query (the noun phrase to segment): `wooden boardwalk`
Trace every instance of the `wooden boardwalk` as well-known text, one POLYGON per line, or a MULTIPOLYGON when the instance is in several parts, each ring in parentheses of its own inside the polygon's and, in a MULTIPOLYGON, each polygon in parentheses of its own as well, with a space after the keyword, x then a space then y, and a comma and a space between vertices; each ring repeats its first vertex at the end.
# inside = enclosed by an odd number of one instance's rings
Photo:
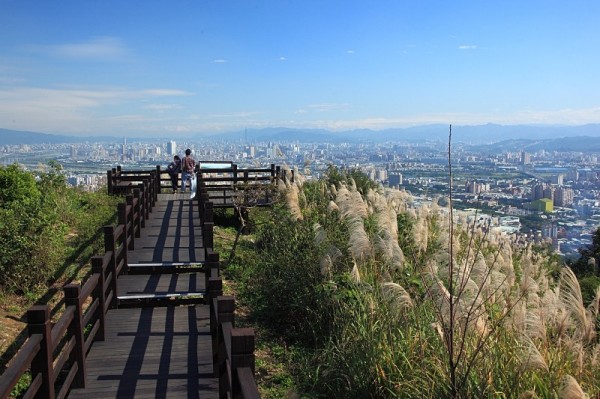
POLYGON ((95 342, 88 355, 86 388, 72 390, 68 398, 218 398, 218 379, 213 377, 209 308, 203 304, 190 304, 182 306, 178 299, 188 297, 199 299, 205 289, 205 277, 203 272, 193 269, 204 261, 204 253, 197 203, 189 200, 189 194, 159 194, 158 201, 141 232, 141 237, 135 239, 135 249, 127 254, 131 274, 119 276, 117 295, 122 306, 108 312, 106 337, 104 341, 95 342), (176 268, 184 266, 184 270, 176 273, 176 268))

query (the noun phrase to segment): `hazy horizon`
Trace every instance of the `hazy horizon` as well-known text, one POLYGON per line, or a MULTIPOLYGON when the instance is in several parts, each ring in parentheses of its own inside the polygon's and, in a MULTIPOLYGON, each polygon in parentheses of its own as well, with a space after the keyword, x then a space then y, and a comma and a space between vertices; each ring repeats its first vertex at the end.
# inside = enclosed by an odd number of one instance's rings
POLYGON ((80 136, 107 135, 150 138, 182 134, 210 134, 271 127, 280 128, 341 130, 402 128, 432 124, 475 125, 580 125, 600 123, 600 80, 596 79, 600 64, 600 28, 596 20, 600 3, 586 1, 562 2, 547 1, 487 3, 457 2, 402 2, 386 0, 377 3, 296 1, 277 2, 251 1, 168 3, 152 1, 142 3, 110 1, 90 3, 71 0, 58 3, 24 1, 0 1, 0 127, 5 129, 80 136))

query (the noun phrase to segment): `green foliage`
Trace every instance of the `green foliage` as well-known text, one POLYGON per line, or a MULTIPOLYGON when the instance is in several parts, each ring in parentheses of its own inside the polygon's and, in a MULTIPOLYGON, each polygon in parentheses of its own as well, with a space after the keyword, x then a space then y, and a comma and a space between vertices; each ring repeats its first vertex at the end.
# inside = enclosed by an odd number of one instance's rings
POLYGON ((274 207, 268 221, 258 226, 256 246, 261 255, 250 272, 244 286, 245 293, 251 300, 257 316, 270 325, 273 330, 290 341, 308 344, 315 339, 309 328, 319 329, 320 320, 319 303, 316 288, 322 279, 319 270, 319 258, 321 251, 315 244, 313 239, 314 235, 312 226, 307 220, 294 224, 283 208, 274 207))
POLYGON ((595 294, 598 287, 600 287, 600 276, 586 276, 579 279, 579 283, 581 288, 582 297, 585 305, 589 305, 595 297, 595 294))
MULTIPOLYGON (((381 205, 383 195, 371 193, 365 208, 358 205, 353 209, 369 209, 367 213, 352 213, 352 208, 328 204, 339 199, 330 186, 353 185, 365 195, 372 187, 350 172, 330 167, 323 180, 304 183, 298 195, 301 209, 293 218, 283 205, 257 213, 254 249, 247 239, 244 251, 255 250, 256 257, 247 256, 243 271, 236 274, 240 297, 266 329, 291 349, 289 363, 296 382, 282 381, 284 387, 300 387, 299 397, 388 398, 468 398, 524 397, 533 391, 540 397, 557 397, 562 379, 566 374, 575 375, 586 391, 597 392, 597 366, 577 366, 577 352, 553 341, 558 333, 550 327, 545 340, 534 336, 535 343, 526 340, 520 324, 527 316, 522 292, 531 289, 530 298, 559 299, 554 294, 544 298, 544 290, 556 288, 560 262, 548 247, 514 246, 496 237, 491 241, 486 231, 459 224, 450 238, 447 215, 425 206, 413 212, 395 196, 394 214, 381 205), (404 261, 398 261, 393 247, 386 246, 396 234, 386 234, 385 215, 396 215, 397 237, 404 261), (449 280, 454 282, 456 324, 450 325, 444 304, 449 280), (470 271, 461 287, 456 270, 450 275, 450 264, 470 271), (539 350, 540 365, 530 367, 525 361, 536 352, 531 349, 539 350), (365 245, 365 250, 353 259, 349 245, 365 245), (357 224, 368 239, 354 242, 357 224), (541 284, 520 284, 538 279, 541 284), (449 256, 450 242, 454 252, 449 256), (450 341, 456 350, 448 349, 450 341)), ((589 298, 597 280, 581 282, 585 297, 589 298)))
POLYGON ((580 258, 571 265, 571 268, 578 277, 596 274, 600 276, 600 226, 594 233, 592 239, 592 244, 579 248, 580 258))
POLYGON ((0 290, 8 292, 25 293, 33 290, 40 285, 44 285, 70 262, 87 257, 100 248, 98 232, 102 225, 113 222, 116 208, 116 199, 110 198, 105 194, 85 192, 80 189, 67 186, 59 164, 53 164, 49 171, 35 174, 22 170, 16 164, 0 168, 0 221, 0 271, 0 290))
POLYGON ((350 185, 352 180, 354 181, 357 191, 361 193, 363 196, 368 193, 369 189, 376 190, 378 185, 368 177, 365 173, 358 169, 341 170, 330 164, 325 174, 325 180, 328 186, 340 187, 340 184, 350 185))

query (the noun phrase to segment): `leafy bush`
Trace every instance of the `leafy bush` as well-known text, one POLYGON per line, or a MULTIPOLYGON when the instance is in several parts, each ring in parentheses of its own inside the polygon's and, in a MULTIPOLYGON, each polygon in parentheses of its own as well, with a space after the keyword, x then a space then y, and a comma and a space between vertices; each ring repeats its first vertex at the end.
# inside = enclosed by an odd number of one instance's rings
POLYGON ((31 173, 21 169, 17 164, 0 168, 0 248, 0 290, 7 292, 26 293, 40 285, 44 285, 69 263, 77 260, 83 261, 101 247, 101 237, 98 233, 102 225, 111 223, 115 220, 116 200, 103 193, 92 193, 68 187, 58 165, 54 164, 48 172, 31 173))

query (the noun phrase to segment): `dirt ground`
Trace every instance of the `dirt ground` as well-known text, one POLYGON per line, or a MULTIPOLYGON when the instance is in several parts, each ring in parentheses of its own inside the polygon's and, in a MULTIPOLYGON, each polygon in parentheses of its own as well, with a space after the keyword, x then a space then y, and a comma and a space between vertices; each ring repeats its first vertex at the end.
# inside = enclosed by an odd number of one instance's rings
POLYGON ((12 355, 5 353, 15 339, 26 327, 26 323, 22 314, 15 314, 0 308, 0 371, 4 368, 5 363, 11 359, 12 355))

